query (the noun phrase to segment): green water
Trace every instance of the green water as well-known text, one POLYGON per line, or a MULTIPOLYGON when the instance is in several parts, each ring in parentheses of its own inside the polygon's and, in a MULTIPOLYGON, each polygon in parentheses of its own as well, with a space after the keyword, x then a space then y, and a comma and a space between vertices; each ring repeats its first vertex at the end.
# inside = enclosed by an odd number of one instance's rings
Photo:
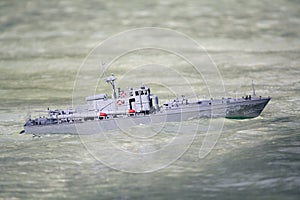
MULTIPOLYGON (((60 199, 65 198, 88 199, 298 199, 300 195, 300 136, 299 132, 300 110, 300 3, 296 1, 191 1, 185 2, 168 0, 163 2, 125 1, 112 2, 106 1, 11 1, 0 1, 0 192, 0 199, 60 199), (90 154, 79 136, 65 135, 48 135, 40 137, 19 134, 29 111, 60 107, 71 107, 76 74, 84 59, 97 44, 115 34, 129 29, 154 26, 172 29, 186 34, 205 47, 218 68, 224 83, 226 96, 242 96, 251 92, 251 80, 255 80, 256 94, 273 97, 259 118, 240 120, 225 119, 223 131, 214 148, 206 158, 199 159, 199 152, 205 133, 199 130, 192 144, 184 154, 174 162, 155 172, 138 174, 121 172, 105 165, 90 154)), ((143 50, 118 59, 108 72, 114 72, 126 86, 141 84, 145 79, 133 67, 155 59, 169 68, 140 68, 148 71, 144 74, 152 89, 161 99, 171 98, 174 92, 192 96, 191 87, 202 97, 209 97, 205 83, 185 61, 166 52, 151 50, 143 50), (179 81, 175 72, 191 80, 189 86, 179 81), (130 81, 126 80, 126 75, 130 77, 130 81), (172 90, 168 90, 165 85, 169 86, 172 90), (128 73, 131 69, 134 73, 128 73)), ((145 151, 149 148, 159 149, 160 141, 164 141, 173 136, 176 123, 167 125, 157 140, 153 140, 153 145, 141 146, 120 139, 116 142, 120 147, 138 152, 145 151)), ((155 127, 140 127, 131 129, 134 134, 155 129, 155 127)), ((193 132, 195 121, 187 122, 186 134, 193 132)), ((83 140, 91 143, 100 140, 95 136, 88 136, 83 140)), ((98 150, 109 156, 111 151, 99 145, 98 150)), ((94 71, 89 71, 80 78, 90 79, 94 71)), ((103 88, 99 83, 98 92, 109 92, 109 88, 103 88)), ((172 41, 174 45, 185 46, 178 41, 172 41)), ((203 58, 195 52, 190 52, 196 58, 203 58)), ((207 121, 199 121, 201 126, 207 125, 207 121)), ((152 38, 160 42, 161 37, 152 38)), ((174 145, 186 145, 180 142, 174 145)))

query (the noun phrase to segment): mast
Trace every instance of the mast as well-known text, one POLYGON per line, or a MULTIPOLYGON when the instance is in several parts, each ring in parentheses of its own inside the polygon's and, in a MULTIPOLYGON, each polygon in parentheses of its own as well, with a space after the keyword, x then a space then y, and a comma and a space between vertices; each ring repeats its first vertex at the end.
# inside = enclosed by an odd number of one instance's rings
POLYGON ((111 84, 112 88, 112 92, 113 104, 113 109, 114 113, 115 113, 117 109, 116 102, 117 94, 116 96, 115 85, 115 81, 116 79, 113 73, 112 72, 111 76, 106 78, 106 82, 111 84))
POLYGON ((117 98, 115 88, 115 81, 116 79, 113 73, 112 72, 111 76, 106 78, 106 82, 111 84, 112 88, 113 91, 112 96, 114 100, 117 98))

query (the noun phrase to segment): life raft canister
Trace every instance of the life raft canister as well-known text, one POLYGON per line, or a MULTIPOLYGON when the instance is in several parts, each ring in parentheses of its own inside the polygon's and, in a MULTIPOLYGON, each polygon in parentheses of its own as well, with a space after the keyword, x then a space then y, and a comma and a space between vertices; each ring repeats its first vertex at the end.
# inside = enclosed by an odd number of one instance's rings
POLYGON ((120 95, 122 98, 126 97, 126 94, 123 90, 120 94, 120 95))
POLYGON ((123 105, 122 100, 118 99, 120 100, 117 100, 117 104, 119 105, 122 105, 122 103, 123 105))

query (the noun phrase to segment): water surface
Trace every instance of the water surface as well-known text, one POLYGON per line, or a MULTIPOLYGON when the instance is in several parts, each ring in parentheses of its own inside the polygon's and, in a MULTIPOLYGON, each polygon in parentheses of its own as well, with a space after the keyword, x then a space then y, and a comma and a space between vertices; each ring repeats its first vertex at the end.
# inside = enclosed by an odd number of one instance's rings
MULTIPOLYGON (((300 48, 300 5, 298 1, 253 1, 249 2, 231 1, 196 1, 182 2, 178 1, 150 2, 135 1, 131 2, 77 1, 21 1, 14 0, 0 2, 0 144, 0 198, 32 199, 43 198, 116 199, 286 199, 298 199, 300 182, 300 136, 298 131, 300 118, 300 48), (143 174, 124 173, 110 168, 95 159, 85 148, 78 136, 68 135, 46 135, 41 138, 18 134, 29 111, 57 107, 68 107, 72 105, 72 93, 77 70, 90 50, 99 42, 115 34, 128 29, 151 26, 170 28, 187 34, 205 47, 220 71, 228 96, 242 96, 251 92, 251 79, 255 82, 257 94, 273 98, 260 117, 243 121, 225 120, 223 131, 213 151, 203 159, 199 159, 198 154, 204 132, 197 133, 195 141, 184 155, 174 163, 156 172, 143 174)), ((147 51, 146 55, 171 64, 176 70, 193 80, 191 85, 207 96, 207 90, 202 80, 194 80, 192 70, 172 56, 163 53, 147 51)), ((120 76, 134 64, 148 58, 134 54, 120 60, 114 67, 116 76, 120 76)), ((184 93, 189 91, 168 73, 157 73, 148 71, 146 75, 163 80, 184 93)), ((152 84, 152 91, 167 99, 163 86, 152 84)), ((141 83, 144 77, 136 76, 136 82, 141 83)), ((131 144, 119 142, 128 149, 131 144)), ((110 154, 109 149, 99 149, 110 154)), ((167 128, 165 134, 172 134, 167 128)), ((93 142, 93 135, 87 139, 93 142)), ((105 93, 110 89, 102 89, 105 93)), ((139 128, 131 130, 139 132, 139 128)))

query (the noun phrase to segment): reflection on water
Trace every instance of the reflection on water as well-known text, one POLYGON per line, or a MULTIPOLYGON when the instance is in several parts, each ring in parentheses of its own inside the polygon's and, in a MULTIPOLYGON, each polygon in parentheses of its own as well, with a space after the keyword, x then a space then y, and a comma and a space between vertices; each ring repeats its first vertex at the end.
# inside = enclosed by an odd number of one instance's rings
MULTIPOLYGON (((299 172, 300 164, 299 155, 300 136, 298 132, 299 122, 300 59, 299 48, 300 7, 297 1, 276 2, 260 1, 243 2, 237 1, 227 1, 209 2, 203 1, 125 2, 67 1, 4 1, 0 2, 0 132, 0 198, 21 198, 34 199, 38 198, 123 199, 185 199, 218 198, 239 199, 243 198, 254 199, 258 198, 271 199, 298 199, 300 182, 299 172), (133 28, 147 26, 167 27, 184 33, 190 36, 206 48, 220 70, 228 96, 242 96, 251 91, 251 80, 254 80, 258 95, 268 95, 273 98, 260 117, 255 119, 238 121, 226 120, 220 139, 212 152, 202 160, 198 156, 205 132, 201 131, 197 132, 195 140, 185 154, 172 164, 156 172, 145 174, 136 174, 124 173, 111 169, 95 159, 86 149, 78 136, 64 135, 46 135, 41 138, 18 134, 29 111, 60 107, 68 107, 72 105, 72 91, 77 70, 86 55, 97 43, 118 32, 133 28)), ((204 81, 196 79, 194 73, 183 61, 165 53, 147 51, 129 55, 119 60, 112 67, 116 75, 123 75, 127 70, 152 56, 190 78, 192 86, 196 88, 201 95, 208 96, 204 81)), ((169 73, 149 72, 146 77, 153 77, 153 80, 162 79, 184 94, 189 93, 188 89, 169 73)), ((118 141, 127 150, 142 151, 159 148, 158 140, 153 141, 153 145, 137 146, 127 141, 118 141)), ((165 100, 170 97, 161 85, 151 83, 152 90, 165 100)), ((136 134, 144 129, 150 130, 156 127, 136 127, 129 130, 136 134)), ((173 135, 172 127, 167 127, 162 133, 173 135)), ((144 79, 140 75, 135 81, 140 84, 144 79)), ((109 92, 109 88, 99 88, 100 92, 109 92)), ((95 138, 91 136, 86 139, 93 143, 95 138)), ((110 153, 107 149, 98 147, 101 151, 110 153)), ((158 139, 162 141, 168 137, 163 135, 158 139)), ((186 133, 194 130, 187 128, 186 133)))

